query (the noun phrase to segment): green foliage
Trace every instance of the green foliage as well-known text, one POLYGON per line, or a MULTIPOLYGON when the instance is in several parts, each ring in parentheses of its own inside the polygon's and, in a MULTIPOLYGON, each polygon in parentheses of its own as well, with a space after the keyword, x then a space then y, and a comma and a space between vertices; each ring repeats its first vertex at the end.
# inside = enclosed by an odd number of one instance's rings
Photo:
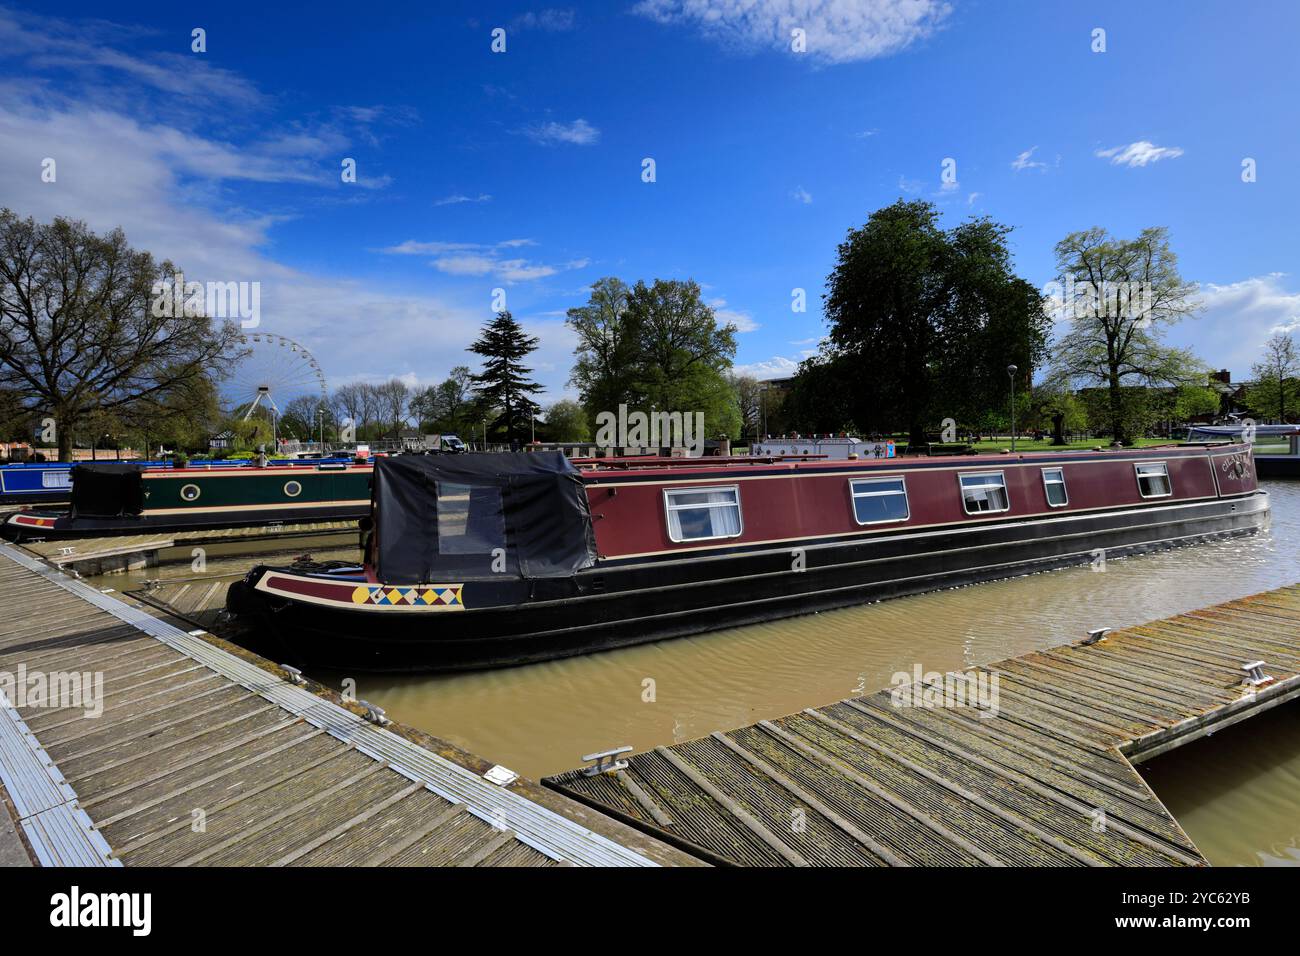
POLYGON ((568 310, 566 322, 577 334, 579 342, 569 384, 577 389, 584 407, 592 418, 601 411, 616 409, 620 403, 633 404, 637 397, 630 394, 632 384, 629 380, 640 363, 639 340, 633 317, 629 313, 630 288, 617 277, 604 277, 593 283, 587 305, 568 310))
POLYGON ((872 213, 863 227, 851 230, 838 249, 837 264, 829 277, 824 309, 832 329, 820 356, 801 364, 790 410, 800 429, 811 431, 837 430, 850 422, 865 434, 905 430, 914 442, 924 442, 926 432, 945 418, 974 422, 991 409, 1006 406, 1009 387, 1006 365, 1018 365, 1017 385, 1026 391, 1035 364, 1044 356, 1048 321, 1034 287, 1014 274, 1007 242, 1008 227, 977 217, 946 231, 939 226, 939 209, 926 201, 899 202, 872 213))
POLYGON ((549 440, 560 442, 578 442, 589 441, 591 437, 590 425, 585 409, 576 402, 563 400, 552 404, 546 412, 545 432, 549 440))
POLYGON ((860 409, 853 384, 864 377, 854 367, 854 358, 826 346, 821 353, 804 360, 800 365, 791 389, 782 402, 779 424, 768 407, 768 433, 775 434, 797 431, 803 433, 824 433, 855 432, 866 436, 891 430, 890 416, 870 414, 870 409, 860 409), (860 422, 853 418, 855 407, 863 417, 860 422))
POLYGON ((475 420, 474 398, 471 391, 472 373, 468 366, 456 366, 450 372, 447 379, 434 386, 430 386, 416 392, 412 397, 410 405, 411 412, 423 431, 436 434, 451 433, 467 435, 473 431, 475 420))
MULTIPOLYGON (((273 434, 271 424, 267 419, 253 417, 246 420, 231 418, 219 424, 214 433, 228 431, 232 432, 232 450, 252 452, 260 445, 265 445, 269 450, 273 443, 273 434)), ((227 457, 239 457, 232 454, 227 457)))
POLYGON ((1162 417, 1163 410, 1156 391, 1146 386, 1122 386, 1117 393, 1105 388, 1087 388, 1080 391, 1079 396, 1084 406, 1088 432, 1115 437, 1117 433, 1124 436, 1123 441, 1127 444, 1151 430, 1162 417))
POLYGON ((502 409, 492 427, 503 431, 507 440, 513 442, 528 434, 524 427, 529 415, 535 415, 539 407, 529 396, 542 391, 542 386, 529 378, 533 370, 523 365, 522 360, 537 348, 538 338, 526 335, 509 311, 502 311, 484 326, 477 340, 467 350, 484 357, 483 372, 471 377, 477 397, 487 406, 502 409))
POLYGON ((1095 428, 1127 443, 1154 411, 1135 398, 1129 388, 1141 385, 1174 385, 1204 380, 1205 368, 1190 351, 1163 346, 1164 330, 1198 308, 1192 297, 1196 286, 1181 279, 1166 227, 1144 229, 1134 240, 1116 239, 1099 226, 1067 235, 1055 248, 1061 293, 1059 305, 1070 322, 1069 332, 1055 344, 1052 375, 1056 381, 1081 387, 1102 386, 1107 390, 1108 413, 1091 400, 1088 414, 1095 428), (1072 286, 1075 296, 1066 293, 1072 286))
POLYGON ((1248 388, 1245 399, 1248 410, 1258 418, 1283 423, 1295 419, 1300 407, 1300 357, 1290 334, 1278 332, 1266 342, 1263 359, 1252 367, 1253 384, 1248 388))
POLYGON ((1221 403, 1219 393, 1210 387, 1186 384, 1175 387, 1167 400, 1171 418, 1178 423, 1185 423, 1196 417, 1216 415, 1220 410, 1221 403))
POLYGON ((617 278, 606 278, 594 283, 588 305, 569 311, 568 322, 579 338, 572 380, 591 421, 602 412, 615 413, 621 403, 631 411, 703 412, 706 435, 740 438, 741 418, 738 395, 727 377, 736 348, 734 326, 719 326, 713 309, 702 301, 699 286, 694 281, 656 280, 649 286, 640 281, 630 289, 617 278))

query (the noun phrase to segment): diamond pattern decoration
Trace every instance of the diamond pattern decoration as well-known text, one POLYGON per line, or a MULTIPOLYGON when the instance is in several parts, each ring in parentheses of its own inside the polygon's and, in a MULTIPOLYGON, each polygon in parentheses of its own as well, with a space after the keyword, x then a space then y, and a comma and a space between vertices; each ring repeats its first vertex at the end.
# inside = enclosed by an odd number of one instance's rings
POLYGON ((443 608, 463 608, 462 592, 463 584, 431 584, 405 587, 376 585, 360 585, 353 589, 351 599, 354 604, 384 606, 421 606, 443 608))

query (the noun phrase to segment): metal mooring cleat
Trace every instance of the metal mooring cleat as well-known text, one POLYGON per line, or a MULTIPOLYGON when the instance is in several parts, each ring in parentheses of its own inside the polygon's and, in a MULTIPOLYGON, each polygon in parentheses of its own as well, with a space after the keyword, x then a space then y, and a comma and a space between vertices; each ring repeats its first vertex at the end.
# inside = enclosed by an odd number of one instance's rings
POLYGON ((1262 660, 1248 663, 1242 665, 1242 670, 1248 674, 1243 681, 1252 686, 1260 686, 1271 682, 1276 679, 1270 675, 1265 674, 1262 669, 1266 663, 1262 660))
POLYGON ((1108 627, 1093 629, 1088 631, 1089 637, 1080 642, 1080 646, 1090 646, 1102 641, 1110 630, 1108 627))
POLYGON ((583 769, 584 776, 594 776, 602 773, 618 771, 628 767, 628 761, 617 759, 619 755, 632 752, 633 748, 629 746, 623 746, 618 748, 602 752, 586 755, 581 758, 584 762, 596 761, 596 765, 583 769))
POLYGON ((357 701, 366 711, 366 719, 382 727, 391 723, 393 721, 386 717, 386 713, 383 709, 364 700, 357 701))
POLYGON ((293 684, 298 685, 302 685, 306 683, 301 670, 295 667, 281 664, 281 669, 286 672, 288 681, 293 684))

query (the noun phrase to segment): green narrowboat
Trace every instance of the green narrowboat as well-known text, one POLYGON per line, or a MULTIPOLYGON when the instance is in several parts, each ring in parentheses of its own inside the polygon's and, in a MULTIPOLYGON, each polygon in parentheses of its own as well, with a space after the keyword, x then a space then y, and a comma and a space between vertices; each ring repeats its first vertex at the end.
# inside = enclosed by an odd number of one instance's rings
POLYGON ((71 508, 67 511, 24 511, 10 516, 4 527, 7 536, 16 540, 37 537, 47 539, 263 525, 290 522, 339 520, 362 517, 369 512, 372 465, 325 462, 314 465, 188 469, 146 467, 134 464, 79 464, 74 467, 71 508))

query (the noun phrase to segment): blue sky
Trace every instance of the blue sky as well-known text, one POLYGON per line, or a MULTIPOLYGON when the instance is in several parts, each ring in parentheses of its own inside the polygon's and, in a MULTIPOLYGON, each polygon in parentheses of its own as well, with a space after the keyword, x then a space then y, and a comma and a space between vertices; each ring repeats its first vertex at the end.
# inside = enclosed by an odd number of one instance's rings
POLYGON ((331 384, 399 375, 418 385, 473 357, 462 351, 491 310, 493 288, 542 343, 536 363, 550 401, 565 395, 574 342, 562 319, 598 276, 696 278, 721 315, 740 326, 738 364, 761 377, 788 373, 825 332, 819 301, 843 233, 900 196, 936 201, 950 225, 978 213, 1011 225, 1018 271, 1039 286, 1053 277, 1051 246, 1069 231, 1100 225, 1127 236, 1149 225, 1168 225, 1186 277, 1198 283, 1205 310, 1171 337, 1242 378, 1272 330, 1300 326, 1295 219, 1300 206, 1300 131, 1293 102, 1300 78, 1294 46, 1300 6, 1289 2, 1036 3, 959 0, 608 0, 579 3, 308 4, 286 12, 265 4, 217 3, 59 4, 57 15, 0 1, 0 204, 43 219, 75 215, 100 230, 121 224, 133 243, 184 266, 188 279, 261 282, 263 328, 298 339, 316 354, 331 384), (791 312, 791 289, 807 289, 808 312, 791 312), (342 159, 356 159, 357 183, 340 182, 342 159), (790 50, 790 28, 806 30, 807 52, 790 50), (41 182, 42 159, 57 159, 57 181, 41 182), (193 28, 206 30, 207 52, 191 52, 193 28), (1241 161, 1255 159, 1258 181, 1242 183, 1241 161), (943 160, 956 160, 957 183, 944 188, 943 160), (506 52, 492 53, 492 29, 505 29, 506 52), (644 158, 655 160, 657 182, 642 182, 644 158), (1092 52, 1096 28, 1105 30, 1105 52, 1092 52))

